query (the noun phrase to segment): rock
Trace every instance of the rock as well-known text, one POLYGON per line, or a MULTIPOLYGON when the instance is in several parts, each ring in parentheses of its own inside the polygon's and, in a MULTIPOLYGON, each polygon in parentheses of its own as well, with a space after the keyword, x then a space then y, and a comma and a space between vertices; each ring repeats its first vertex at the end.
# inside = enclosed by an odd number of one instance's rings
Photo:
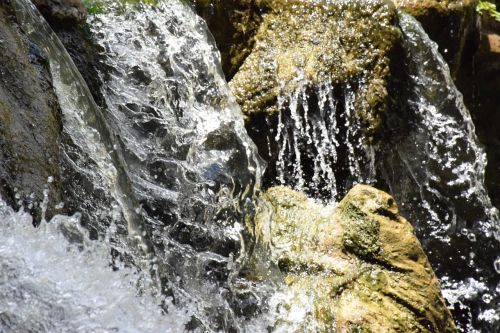
POLYGON ((229 84, 247 120, 259 113, 273 114, 278 112, 278 96, 292 96, 298 87, 298 82, 307 82, 310 89, 331 84, 335 87, 352 86, 358 93, 354 104, 363 127, 369 136, 373 136, 379 127, 387 98, 387 79, 390 74, 391 57, 389 56, 400 36, 397 26, 397 13, 391 3, 383 0, 371 1, 346 1, 332 2, 327 4, 294 0, 266 2, 269 6, 255 37, 255 46, 229 84))
POLYGON ((451 72, 455 77, 460 68, 464 51, 468 47, 475 48, 475 43, 473 39, 477 39, 476 28, 476 7, 479 1, 477 0, 393 0, 397 6, 415 17, 420 21, 432 40, 438 43, 440 51, 450 66, 451 72))
POLYGON ((194 0, 195 7, 198 14, 205 19, 209 28, 215 39, 219 50, 221 54, 223 70, 228 80, 232 78, 245 59, 251 51, 255 43, 254 37, 262 21, 262 14, 265 9, 258 7, 259 0, 194 0))
POLYGON ((303 332, 456 332, 455 324, 441 294, 439 283, 409 222, 399 215, 397 205, 388 194, 368 186, 356 185, 336 207, 318 205, 304 195, 284 187, 273 187, 264 194, 255 221, 254 233, 258 244, 283 275, 284 286, 275 303, 278 316, 273 327, 273 331, 303 332))
POLYGON ((61 202, 61 183, 59 165, 59 147, 61 126, 61 114, 57 98, 53 90, 51 78, 46 60, 42 57, 40 49, 25 37, 14 22, 9 5, 0 5, 0 43, 2 52, 0 54, 0 195, 11 205, 17 208, 22 205, 33 214, 38 222, 42 216, 42 203, 44 199, 44 191, 48 188, 48 208, 46 218, 63 211, 54 207, 61 202))
POLYGON ((53 26, 72 26, 84 22, 87 16, 87 12, 82 0, 33 0, 33 2, 48 22, 53 26))

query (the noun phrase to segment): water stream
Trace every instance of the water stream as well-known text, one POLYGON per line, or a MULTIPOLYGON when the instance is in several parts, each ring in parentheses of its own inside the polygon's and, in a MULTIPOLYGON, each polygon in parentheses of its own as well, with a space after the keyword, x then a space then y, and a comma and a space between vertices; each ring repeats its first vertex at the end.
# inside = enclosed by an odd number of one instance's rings
MULTIPOLYGON (((116 1, 103 1, 103 11, 89 18, 93 41, 102 48, 100 77, 105 108, 99 108, 64 47, 29 0, 14 0, 17 18, 29 38, 40 47, 47 58, 63 114, 62 171, 67 191, 63 204, 77 215, 56 217, 34 230, 30 215, 10 209, 0 199, 0 329, 24 332, 94 332, 223 331, 263 331, 276 314, 265 313, 263 298, 272 296, 273 286, 252 284, 239 275, 251 243, 245 232, 245 217, 251 217, 264 166, 244 128, 243 118, 222 74, 219 54, 204 22, 181 0, 166 0, 154 5, 118 5, 116 1)), ((392 139, 376 145, 366 145, 353 102, 364 79, 360 78, 355 86, 334 87, 329 81, 312 89, 299 75, 295 93, 279 97, 280 116, 275 138, 279 148, 275 181, 306 191, 318 200, 336 201, 355 183, 370 183, 386 189, 397 199, 404 215, 412 222, 442 282, 444 293, 467 332, 480 327, 493 331, 500 326, 499 218, 484 187, 485 156, 475 135, 472 120, 437 48, 414 19, 401 13, 406 63, 395 109, 402 111, 389 117, 386 124, 392 139)), ((280 301, 280 293, 270 299, 280 301)))
MULTIPOLYGON (((162 1, 154 5, 120 5, 115 1, 103 1, 103 12, 92 17, 93 41, 103 47, 102 63, 107 72, 100 72, 106 108, 99 108, 63 46, 29 0, 15 0, 14 4, 18 20, 32 41, 40 47, 50 64, 50 69, 63 113, 63 176, 67 183, 66 205, 80 212, 80 218, 60 217, 56 219, 86 226, 94 239, 108 240, 95 255, 100 255, 99 264, 107 262, 121 272, 109 276, 110 282, 126 273, 120 267, 139 271, 151 277, 151 289, 144 294, 159 293, 169 298, 145 302, 154 302, 170 316, 183 308, 182 318, 166 328, 173 330, 183 325, 191 330, 222 331, 240 330, 240 319, 235 315, 232 304, 236 300, 246 301, 248 283, 238 277, 239 262, 245 258, 246 242, 243 217, 251 215, 255 193, 260 187, 261 163, 253 143, 246 134, 241 113, 223 77, 218 52, 204 22, 183 1, 162 1)), ((49 229, 56 233, 58 222, 51 221, 49 229)), ((152 326, 165 322, 165 317, 152 320, 152 326)), ((29 218, 9 211, 9 218, 29 218)), ((134 325, 127 327, 123 331, 135 331, 134 325)), ((76 265, 83 265, 77 254, 76 265)))
POLYGON ((292 93, 283 93, 278 97, 279 105, 278 127, 276 137, 267 139, 277 141, 276 183, 289 185, 322 201, 334 202, 342 198, 354 183, 371 184, 386 190, 396 198, 403 215, 411 221, 442 283, 449 301, 465 331, 474 331, 474 327, 493 330, 500 325, 500 277, 498 267, 500 248, 500 221, 497 209, 493 207, 484 184, 486 156, 476 136, 473 122, 460 93, 452 80, 448 66, 438 51, 438 47, 427 35, 418 21, 411 16, 400 13, 400 27, 403 33, 404 64, 392 78, 393 91, 389 92, 395 102, 389 108, 389 113, 383 129, 385 139, 369 145, 353 103, 363 84, 363 76, 352 86, 333 86, 329 81, 318 84, 305 81, 297 74, 297 89, 292 93))

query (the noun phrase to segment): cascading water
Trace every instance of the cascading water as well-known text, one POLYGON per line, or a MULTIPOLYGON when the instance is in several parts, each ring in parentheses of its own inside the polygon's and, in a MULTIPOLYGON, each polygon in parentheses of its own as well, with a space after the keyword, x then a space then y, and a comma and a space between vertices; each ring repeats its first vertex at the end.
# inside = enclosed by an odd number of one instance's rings
MULTIPOLYGON (((175 331, 176 325, 185 325, 192 330, 211 331, 242 329, 232 304, 237 301, 244 304, 250 285, 238 277, 239 264, 245 254, 244 216, 251 214, 254 193, 259 189, 261 168, 255 147, 245 132, 241 113, 229 90, 221 72, 218 53, 203 21, 183 1, 161 1, 152 5, 126 5, 113 1, 102 2, 104 11, 92 18, 94 42, 103 46, 102 62, 107 71, 102 73, 103 93, 107 108, 102 110, 97 107, 86 85, 60 42, 29 0, 15 0, 14 4, 18 20, 33 42, 41 48, 49 62, 54 84, 63 112, 63 172, 68 190, 67 205, 72 210, 80 211, 83 225, 88 226, 93 238, 105 238, 110 241, 96 255, 108 251, 113 254, 113 267, 130 266, 151 276, 152 285, 159 285, 159 292, 169 298, 154 301, 170 314, 176 313, 175 307, 184 309, 180 321, 168 327, 175 331)), ((110 271, 109 279, 121 279, 124 271, 113 276, 110 271)), ((77 223, 76 219, 57 217, 57 219, 77 223)), ((9 218, 17 220, 16 213, 8 212, 9 218)), ((76 254, 77 265, 81 263, 80 255, 76 254)), ((51 226, 51 232, 55 234, 57 228, 51 226)), ((78 300, 69 300, 79 306, 78 300)))
POLYGON ((296 90, 290 95, 282 92, 278 98, 279 115, 276 136, 267 140, 274 140, 279 144, 276 166, 277 181, 281 184, 293 185, 298 191, 305 191, 315 197, 326 201, 340 200, 354 183, 366 183, 370 184, 374 182, 374 157, 372 148, 362 143, 363 136, 360 124, 354 108, 355 90, 349 86, 339 89, 340 93, 336 92, 331 83, 327 82, 320 85, 311 84, 299 77, 296 90), (310 86, 319 86, 314 89, 310 86))
POLYGON ((379 181, 384 184, 402 205, 401 210, 410 220, 415 222, 416 231, 443 285, 443 291, 454 309, 456 318, 463 324, 462 329, 469 332, 479 327, 483 331, 496 331, 500 324, 500 315, 498 308, 500 301, 498 290, 500 274, 496 268, 500 246, 498 212, 491 204, 484 182, 486 158, 475 134, 473 122, 460 94, 453 82, 448 67, 439 52, 436 44, 430 40, 420 24, 411 16, 402 13, 399 22, 404 35, 403 45, 407 54, 406 83, 398 87, 399 94, 405 98, 399 101, 396 110, 403 110, 388 119, 392 137, 377 153, 379 181))
POLYGON ((278 97, 279 113, 276 137, 268 138, 269 146, 273 140, 277 142, 275 181, 309 193, 315 198, 328 201, 340 199, 354 183, 369 183, 388 190, 400 204, 402 213, 414 223, 418 235, 443 285, 444 292, 464 330, 470 332, 476 327, 488 331, 496 331, 500 324, 500 314, 498 310, 500 295, 499 248, 499 214, 492 205, 484 184, 485 155, 478 142, 470 115, 442 57, 419 23, 411 16, 400 13, 400 27, 403 33, 403 48, 406 54, 404 69, 393 78, 395 100, 384 126, 385 139, 374 145, 368 144, 353 103, 357 92, 363 88, 363 78, 359 78, 356 87, 350 86, 334 88, 330 83, 311 84, 297 77, 297 89, 292 93, 283 93, 278 97))
MULTIPOLYGON (((102 47, 102 94, 107 107, 99 109, 63 46, 29 0, 13 0, 18 18, 26 33, 46 54, 63 114, 62 170, 67 194, 64 203, 69 210, 82 212, 71 217, 58 216, 34 230, 29 214, 13 211, 0 200, 0 329, 26 331, 107 331, 144 332, 171 331, 264 331, 278 314, 266 313, 265 298, 269 296, 269 309, 288 296, 275 292, 275 286, 254 285, 238 275, 247 249, 243 218, 252 211, 253 194, 260 189, 261 163, 244 129, 242 117, 222 75, 217 52, 202 20, 181 0, 160 1, 153 5, 128 5, 115 1, 101 1, 103 12, 90 18, 94 42, 102 47), (90 236, 78 226, 81 222, 90 232, 90 236)), ((403 213, 417 224, 417 230, 441 279, 445 293, 465 331, 496 331, 500 324, 500 271, 497 212, 492 207, 483 184, 485 157, 476 140, 472 121, 437 49, 414 19, 400 15, 407 61, 397 109, 402 111, 386 120, 393 140, 376 146, 367 145, 354 105, 357 90, 363 89, 363 78, 359 78, 355 86, 335 87, 326 82, 314 89, 299 75, 294 93, 279 96, 280 117, 276 135, 268 141, 279 146, 276 167, 277 182, 294 186, 324 200, 338 199, 356 182, 372 183, 389 189, 401 204, 403 213)))
POLYGON ((39 229, 33 228, 31 215, 21 212, 15 212, 0 200, 0 332, 153 332, 181 332, 192 313, 188 308, 178 311, 172 306, 168 314, 162 314, 158 303, 170 301, 163 297, 153 295, 151 278, 146 272, 124 267, 114 273, 110 268, 110 248, 112 244, 107 241, 91 241, 88 236, 88 231, 79 226, 80 213, 71 217, 57 216, 49 223, 42 223, 39 229))

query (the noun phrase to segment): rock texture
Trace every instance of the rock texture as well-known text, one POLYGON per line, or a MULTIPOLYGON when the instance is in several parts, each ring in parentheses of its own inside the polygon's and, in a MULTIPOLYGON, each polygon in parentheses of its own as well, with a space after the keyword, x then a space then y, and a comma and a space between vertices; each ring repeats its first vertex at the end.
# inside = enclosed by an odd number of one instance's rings
POLYGON ((223 70, 228 80, 232 78, 251 51, 255 43, 255 35, 263 19, 262 14, 267 10, 260 6, 260 1, 252 0, 194 0, 197 13, 204 18, 217 43, 218 48, 221 53, 223 70))
POLYGON ((72 26, 84 22, 87 16, 87 12, 83 4, 82 0, 33 0, 33 2, 51 25, 56 26, 72 26))
POLYGON ((28 210, 32 211, 36 220, 40 220, 45 189, 49 190, 49 196, 47 218, 57 211, 54 206, 61 202, 61 196, 59 162, 59 146, 61 126, 61 115, 57 99, 53 90, 47 63, 37 46, 29 41, 16 26, 8 4, 0 5, 0 87, 0 195, 14 207, 18 207, 22 204, 28 210))
POLYGON ((312 89, 321 85, 330 84, 340 87, 351 86, 358 91, 354 106, 369 137, 379 128, 387 97, 386 81, 390 73, 390 55, 400 35, 396 25, 397 15, 393 6, 388 1, 341 1, 328 3, 292 0, 294 1, 267 1, 267 12, 255 36, 255 45, 231 81, 230 85, 243 112, 248 118, 257 113, 276 113, 278 109, 278 97, 292 95, 297 88, 298 82, 307 82, 312 89))
POLYGON ((409 222, 399 215, 397 205, 388 194, 368 186, 356 185, 335 208, 319 206, 300 193, 281 187, 270 188, 264 195, 256 221, 254 232, 259 245, 267 250, 270 259, 283 274, 284 294, 277 309, 279 315, 273 327, 274 331, 304 332, 456 332, 454 321, 441 295, 439 283, 409 222))

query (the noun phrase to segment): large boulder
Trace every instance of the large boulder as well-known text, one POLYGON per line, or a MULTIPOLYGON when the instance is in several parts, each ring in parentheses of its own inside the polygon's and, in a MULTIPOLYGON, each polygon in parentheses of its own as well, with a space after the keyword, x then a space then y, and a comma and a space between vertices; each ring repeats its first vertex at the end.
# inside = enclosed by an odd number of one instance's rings
POLYGON ((0 55, 0 196, 14 207, 24 206, 26 210, 31 211, 38 221, 47 208, 47 218, 60 211, 61 193, 59 162, 59 147, 61 126, 61 114, 57 98, 54 92, 47 62, 41 54, 41 50, 27 39, 16 25, 8 4, 0 5, 0 43, 2 51, 0 55))
POLYGON ((356 185, 336 207, 325 207, 317 204, 302 194, 284 187, 271 188, 264 194, 255 222, 254 231, 258 244, 283 275, 284 286, 277 301, 270 300, 270 304, 276 304, 277 317, 272 330, 283 332, 456 332, 455 324, 442 296, 439 283, 409 222, 399 215, 396 203, 388 194, 368 186, 356 185))
POLYGON ((320 2, 293 0, 291 1, 266 1, 266 14, 255 36, 255 45, 231 81, 230 86, 248 121, 258 113, 274 114, 279 110, 279 96, 292 96, 300 83, 305 82, 310 89, 324 85, 343 87, 349 86, 358 91, 354 104, 366 132, 371 136, 379 128, 387 99, 387 79, 390 74, 391 54, 400 35, 396 26, 397 14, 394 7, 390 2, 382 0, 372 1, 356 1, 320 2))

